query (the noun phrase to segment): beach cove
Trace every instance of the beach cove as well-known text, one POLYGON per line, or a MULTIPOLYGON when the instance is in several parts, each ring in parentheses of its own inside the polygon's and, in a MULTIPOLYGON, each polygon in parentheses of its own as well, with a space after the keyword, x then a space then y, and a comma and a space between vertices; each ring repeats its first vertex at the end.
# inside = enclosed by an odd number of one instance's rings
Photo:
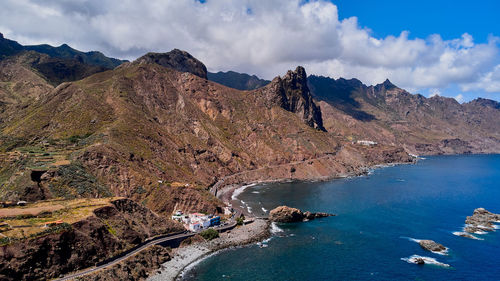
POLYGON ((264 216, 268 211, 279 205, 286 205, 310 211, 336 213, 337 217, 324 218, 304 223, 271 225, 274 233, 271 239, 262 243, 254 243, 250 246, 225 250, 200 261, 182 275, 183 280, 276 280, 405 280, 419 278, 426 280, 460 279, 465 280, 496 280, 500 274, 500 237, 498 231, 475 235, 479 240, 456 236, 464 227, 464 220, 477 208, 482 207, 496 213, 500 213, 500 155, 463 155, 459 156, 436 156, 420 161, 415 165, 401 165, 374 170, 366 176, 323 182, 276 183, 247 187, 237 198, 242 206, 256 216, 264 216), (450 249, 444 256, 423 250, 415 240, 432 239, 450 249), (427 262, 424 266, 407 262, 414 256, 424 257, 427 262))

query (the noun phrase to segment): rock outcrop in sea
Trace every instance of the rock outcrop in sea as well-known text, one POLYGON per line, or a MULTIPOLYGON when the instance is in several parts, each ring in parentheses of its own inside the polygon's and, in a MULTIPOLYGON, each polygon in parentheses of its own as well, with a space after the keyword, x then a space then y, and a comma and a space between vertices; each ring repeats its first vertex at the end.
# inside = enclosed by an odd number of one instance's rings
POLYGON ((464 230, 469 233, 479 233, 487 231, 495 231, 494 222, 500 222, 500 214, 495 214, 488 211, 483 208, 478 208, 474 210, 474 211, 472 216, 468 216, 465 220, 466 226, 464 230))
POLYGON ((447 248, 441 244, 438 243, 432 240, 420 240, 419 243, 420 246, 424 249, 429 251, 438 253, 442 253, 446 252, 447 248))
POLYGON ((292 222, 299 222, 311 220, 318 218, 332 216, 336 216, 333 214, 319 212, 317 213, 308 212, 310 211, 303 212, 299 209, 286 206, 280 206, 270 211, 269 220, 275 222, 289 223, 292 222))

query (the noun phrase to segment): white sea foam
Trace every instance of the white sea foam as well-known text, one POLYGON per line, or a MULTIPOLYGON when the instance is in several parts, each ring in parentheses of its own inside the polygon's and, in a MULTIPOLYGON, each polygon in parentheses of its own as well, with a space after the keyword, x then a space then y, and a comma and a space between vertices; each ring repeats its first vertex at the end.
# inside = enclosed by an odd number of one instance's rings
POLYGON ((232 196, 231 195, 232 200, 237 200, 237 198, 246 188, 257 185, 255 184, 251 184, 247 185, 244 185, 234 190, 232 196))
POLYGON ((268 243, 270 241, 272 241, 270 240, 274 237, 269 237, 271 238, 268 238, 262 241, 262 243, 268 243))
POLYGON ((400 238, 409 240, 410 241, 418 243, 422 240, 421 239, 417 239, 409 237, 403 236, 400 237, 400 238))
POLYGON ((479 240, 483 240, 485 239, 479 238, 469 233, 465 232, 453 232, 453 236, 454 235, 467 238, 472 239, 479 240))
POLYGON ((275 222, 273 222, 271 223, 271 227, 270 231, 272 234, 276 234, 284 231, 282 230, 284 229, 279 228, 275 222))
POLYGON ((257 194, 261 193, 258 191, 252 191, 252 193, 257 194))
POLYGON ((261 207, 262 211, 265 213, 267 213, 269 211, 263 207, 261 207))
POLYGON ((449 248, 445 247, 445 250, 439 251, 430 251, 433 253, 441 255, 448 255, 448 252, 449 248))
POLYGON ((251 207, 247 205, 247 211, 250 213, 252 213, 252 208, 251 207))
POLYGON ((429 264, 444 267, 450 267, 450 265, 448 264, 442 263, 433 258, 429 257, 421 256, 417 255, 413 255, 411 256, 406 258, 402 258, 400 259, 409 263, 417 264, 416 260, 420 258, 424 260, 425 264, 429 264))

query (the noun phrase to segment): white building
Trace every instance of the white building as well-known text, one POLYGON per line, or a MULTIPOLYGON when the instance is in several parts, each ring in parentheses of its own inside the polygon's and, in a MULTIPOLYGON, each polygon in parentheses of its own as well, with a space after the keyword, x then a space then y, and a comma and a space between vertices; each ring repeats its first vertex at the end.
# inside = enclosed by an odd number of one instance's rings
POLYGON ((366 146, 377 145, 377 142, 368 140, 359 140, 355 143, 359 144, 364 145, 366 146))

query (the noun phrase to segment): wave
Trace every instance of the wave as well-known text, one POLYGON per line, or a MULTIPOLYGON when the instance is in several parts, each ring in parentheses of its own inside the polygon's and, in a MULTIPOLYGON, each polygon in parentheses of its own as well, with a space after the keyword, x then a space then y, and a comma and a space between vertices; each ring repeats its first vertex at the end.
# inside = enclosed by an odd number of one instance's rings
POLYGON ((263 207, 261 207, 262 211, 265 213, 267 213, 269 211, 263 207))
POLYGON ((279 228, 275 222, 272 222, 271 225, 270 231, 272 234, 276 234, 284 231, 283 229, 279 228))
POLYGON ((257 194, 261 193, 258 191, 252 191, 252 193, 257 194))
POLYGON ((400 237, 400 238, 409 240, 410 241, 418 243, 423 240, 421 239, 417 239, 409 237, 403 236, 400 237))
POLYGON ((273 237, 270 237, 262 241, 262 243, 267 243, 273 239, 273 237))
POLYGON ((252 208, 251 207, 247 205, 247 211, 250 213, 252 213, 252 208))
POLYGON ((477 240, 483 240, 485 239, 479 238, 469 233, 465 232, 453 232, 453 236, 454 235, 467 238, 477 240))
POLYGON ((412 255, 412 256, 405 258, 401 258, 401 260, 414 264, 418 264, 417 261, 418 259, 422 259, 426 265, 427 264, 434 265, 442 267, 450 267, 450 265, 448 264, 442 263, 433 258, 429 257, 422 256, 416 255, 412 255))
POLYGON ((257 183, 252 183, 254 184, 244 185, 234 190, 232 195, 231 198, 233 200, 237 200, 237 198, 245 189, 249 187, 257 185, 255 184, 257 183))

